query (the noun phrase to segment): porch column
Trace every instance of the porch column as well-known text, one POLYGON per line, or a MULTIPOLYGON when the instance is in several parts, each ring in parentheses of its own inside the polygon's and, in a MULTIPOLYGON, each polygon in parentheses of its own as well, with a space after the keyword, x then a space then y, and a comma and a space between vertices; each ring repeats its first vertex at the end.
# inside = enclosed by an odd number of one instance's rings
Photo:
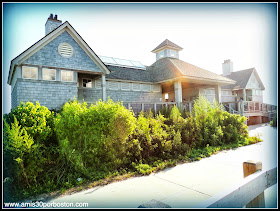
POLYGON ((175 101, 178 105, 178 107, 181 107, 182 105, 182 88, 181 81, 175 81, 174 84, 175 97, 175 101))
POLYGON ((246 89, 243 89, 243 101, 247 101, 246 98, 246 89))
POLYGON ((218 103, 221 103, 221 86, 219 85, 215 85, 215 98, 218 103))
POLYGON ((105 101, 106 101, 106 81, 105 74, 102 74, 101 82, 102 92, 102 100, 105 101))

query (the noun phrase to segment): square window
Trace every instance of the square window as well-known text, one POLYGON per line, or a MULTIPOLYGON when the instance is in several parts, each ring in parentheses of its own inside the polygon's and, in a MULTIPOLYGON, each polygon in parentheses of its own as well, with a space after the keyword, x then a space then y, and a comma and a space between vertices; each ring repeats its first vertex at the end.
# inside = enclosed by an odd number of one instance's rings
POLYGON ((132 90, 135 91, 140 91, 141 89, 140 84, 136 83, 132 83, 132 90))
POLYGON ((56 80, 56 69, 54 69, 42 68, 43 78, 43 80, 56 80))
POLYGON ((83 87, 92 88, 92 79, 83 79, 83 87))
POLYGON ((23 78, 30 79, 38 79, 38 68, 36 67, 22 66, 22 74, 23 78))
POLYGON ((69 70, 65 71, 67 70, 61 70, 61 81, 63 81, 72 82, 73 80, 73 71, 67 71, 69 70))

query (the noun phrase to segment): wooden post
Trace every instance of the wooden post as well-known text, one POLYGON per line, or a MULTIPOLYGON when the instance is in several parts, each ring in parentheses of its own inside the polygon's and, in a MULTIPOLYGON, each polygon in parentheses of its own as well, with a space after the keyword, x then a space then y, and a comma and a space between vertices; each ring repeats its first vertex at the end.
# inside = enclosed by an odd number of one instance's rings
POLYGON ((158 104, 154 103, 154 115, 156 116, 157 109, 156 105, 158 104))
MULTIPOLYGON (((261 171, 262 169, 262 163, 260 162, 249 160, 243 163, 243 168, 244 178, 258 171, 261 171)), ((246 208, 260 208, 260 207, 264 208, 265 206, 264 196, 264 192, 263 192, 246 205, 246 208)))
POLYGON ((193 103, 189 102, 189 112, 192 112, 192 104, 193 103))
POLYGON ((144 103, 142 103, 141 106, 141 110, 144 111, 144 103))

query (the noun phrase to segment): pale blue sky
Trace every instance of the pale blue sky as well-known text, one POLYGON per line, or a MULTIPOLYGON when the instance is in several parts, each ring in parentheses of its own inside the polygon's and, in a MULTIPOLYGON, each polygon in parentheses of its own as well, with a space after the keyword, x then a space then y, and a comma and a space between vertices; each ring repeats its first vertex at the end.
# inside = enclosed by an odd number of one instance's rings
POLYGON ((255 67, 259 74, 266 89, 264 93, 264 103, 277 104, 277 32, 277 3, 257 3, 166 3, 67 3, 2 3, 3 17, 3 26, 2 30, 3 36, 3 113, 10 112, 11 102, 11 92, 10 87, 7 83, 8 74, 11 60, 35 43, 45 35, 45 24, 50 13, 57 14, 59 20, 68 21, 98 55, 108 56, 139 61, 146 65, 151 65, 155 60, 155 56, 151 51, 166 38, 184 48, 180 53, 180 59, 218 74, 222 74, 222 64, 225 59, 233 60, 234 71, 255 67))

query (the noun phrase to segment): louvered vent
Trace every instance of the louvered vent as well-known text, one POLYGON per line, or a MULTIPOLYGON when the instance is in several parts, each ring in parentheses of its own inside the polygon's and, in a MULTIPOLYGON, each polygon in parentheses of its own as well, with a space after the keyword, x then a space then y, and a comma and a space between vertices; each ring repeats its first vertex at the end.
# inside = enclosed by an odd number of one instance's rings
POLYGON ((68 58, 72 56, 73 54, 73 49, 71 45, 67 43, 61 43, 58 48, 58 51, 61 56, 65 58, 68 58))

